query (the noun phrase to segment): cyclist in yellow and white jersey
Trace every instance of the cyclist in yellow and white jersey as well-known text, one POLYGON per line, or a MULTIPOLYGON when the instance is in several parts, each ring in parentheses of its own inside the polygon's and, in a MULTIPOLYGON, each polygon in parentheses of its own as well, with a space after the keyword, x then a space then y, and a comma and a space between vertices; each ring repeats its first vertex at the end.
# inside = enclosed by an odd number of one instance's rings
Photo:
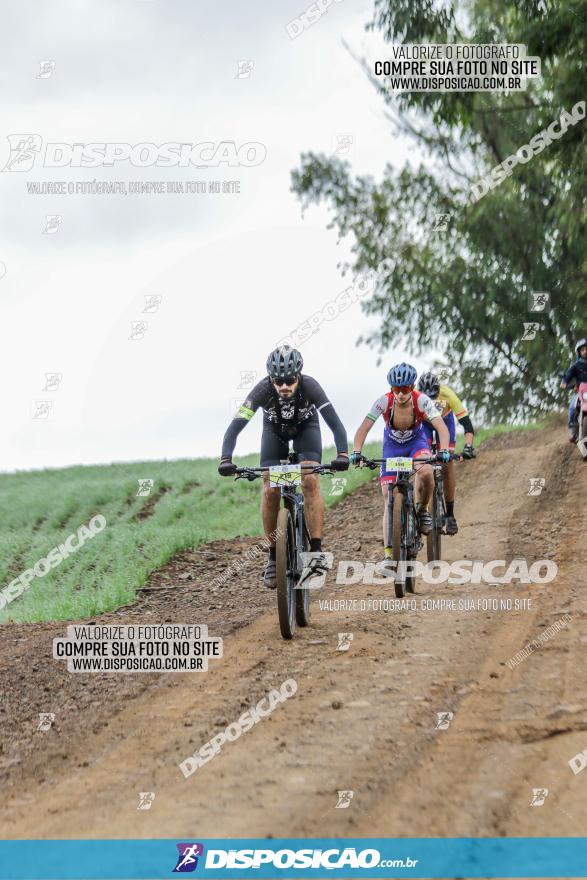
MULTIPOLYGON (((466 407, 451 387, 441 384, 438 376, 431 370, 421 375, 418 381, 418 389, 432 399, 448 429, 450 439, 449 448, 452 452, 455 448, 456 430, 456 419, 463 426, 465 433, 465 446, 462 454, 467 460, 477 456, 473 448, 474 429, 466 407)), ((447 535, 455 535, 458 531, 458 525, 454 515, 455 487, 454 462, 443 465, 443 479, 445 500, 447 509, 446 530, 447 535)), ((424 423, 424 428, 430 447, 435 434, 434 429, 430 423, 424 423)))

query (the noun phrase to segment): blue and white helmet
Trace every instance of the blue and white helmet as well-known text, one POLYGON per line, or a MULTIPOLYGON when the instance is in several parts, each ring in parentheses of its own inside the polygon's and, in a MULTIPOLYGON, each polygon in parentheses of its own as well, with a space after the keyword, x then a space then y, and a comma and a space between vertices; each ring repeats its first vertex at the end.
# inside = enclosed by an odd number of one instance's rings
POLYGON ((578 340, 575 346, 575 350, 577 354, 579 356, 579 352, 582 347, 587 346, 587 339, 585 338, 581 338, 583 339, 578 340))
POLYGON ((403 362, 392 367, 387 374, 387 381, 390 386, 412 386, 415 384, 417 376, 417 370, 411 365, 403 362))

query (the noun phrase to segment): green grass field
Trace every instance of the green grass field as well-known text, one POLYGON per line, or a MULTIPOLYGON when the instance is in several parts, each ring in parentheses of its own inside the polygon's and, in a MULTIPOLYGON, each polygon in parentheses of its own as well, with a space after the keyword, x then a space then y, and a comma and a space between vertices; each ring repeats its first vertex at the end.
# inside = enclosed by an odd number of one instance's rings
MULTIPOLYGON (((261 526, 259 513, 260 483, 219 478, 216 458, 73 467, 0 476, 0 590, 48 554, 97 514, 105 516, 107 527, 42 577, 34 577, 28 590, 0 610, 0 622, 80 619, 91 617, 132 602, 138 589, 146 583, 148 576, 181 550, 194 548, 214 539, 260 535, 261 526), (151 479, 155 482, 149 496, 137 498, 138 480, 151 479)), ((330 477, 321 478, 327 506, 332 505, 378 472, 352 469, 341 475, 347 478, 342 495, 331 495, 330 477)), ((476 443, 496 433, 511 429, 515 426, 502 426, 477 432, 476 443)), ((365 454, 375 458, 381 454, 380 441, 365 445, 365 454)), ((239 465, 258 466, 258 455, 234 459, 239 465)), ((323 460, 329 461, 335 450, 326 449, 323 460)))

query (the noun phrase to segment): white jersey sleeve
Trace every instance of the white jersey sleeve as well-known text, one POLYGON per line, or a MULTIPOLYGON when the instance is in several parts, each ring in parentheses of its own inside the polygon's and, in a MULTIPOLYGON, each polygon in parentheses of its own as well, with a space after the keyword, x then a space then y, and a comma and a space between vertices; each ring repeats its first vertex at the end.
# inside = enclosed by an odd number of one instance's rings
POLYGON ((435 418, 439 417, 440 414, 436 405, 433 400, 424 393, 420 393, 417 399, 417 406, 420 413, 421 413, 430 421, 435 418))
POLYGON ((385 392, 384 394, 374 401, 366 417, 367 418, 374 422, 386 411, 390 400, 385 392))

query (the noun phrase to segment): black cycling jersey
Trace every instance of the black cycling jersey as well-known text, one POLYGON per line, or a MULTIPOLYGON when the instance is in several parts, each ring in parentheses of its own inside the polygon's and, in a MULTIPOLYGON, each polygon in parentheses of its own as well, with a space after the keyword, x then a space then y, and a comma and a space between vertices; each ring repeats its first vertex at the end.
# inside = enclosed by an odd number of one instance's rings
MULTIPOLYGON (((293 439, 293 446, 297 462, 308 461, 320 464, 322 460, 322 442, 318 414, 316 413, 301 423, 293 439)), ((274 427, 268 420, 264 425, 261 439, 260 462, 261 467, 276 465, 287 459, 289 448, 289 437, 285 436, 274 427)))
POLYGON ((564 376, 564 382, 568 385, 575 385, 583 382, 587 382, 587 361, 582 358, 578 358, 567 370, 564 376))
POLYGON ((316 413, 320 412, 326 423, 332 431, 334 436, 337 452, 349 452, 346 431, 322 387, 313 377, 302 374, 295 393, 288 401, 280 397, 268 376, 257 383, 237 412, 225 434, 222 449, 222 458, 232 457, 238 435, 260 406, 263 410, 264 424, 285 439, 296 437, 300 427, 316 413))

